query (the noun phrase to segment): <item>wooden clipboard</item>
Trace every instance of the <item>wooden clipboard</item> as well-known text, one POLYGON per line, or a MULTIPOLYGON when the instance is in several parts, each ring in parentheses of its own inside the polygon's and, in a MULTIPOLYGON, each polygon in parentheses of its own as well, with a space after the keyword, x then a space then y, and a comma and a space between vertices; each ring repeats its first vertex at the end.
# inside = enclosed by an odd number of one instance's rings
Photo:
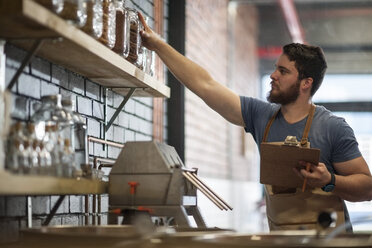
POLYGON ((301 188, 303 184, 303 180, 297 176, 293 170, 293 168, 299 166, 298 161, 305 161, 314 164, 319 164, 320 149, 303 147, 286 145, 282 142, 264 142, 260 144, 261 151, 260 174, 260 182, 263 184, 293 188, 301 188))

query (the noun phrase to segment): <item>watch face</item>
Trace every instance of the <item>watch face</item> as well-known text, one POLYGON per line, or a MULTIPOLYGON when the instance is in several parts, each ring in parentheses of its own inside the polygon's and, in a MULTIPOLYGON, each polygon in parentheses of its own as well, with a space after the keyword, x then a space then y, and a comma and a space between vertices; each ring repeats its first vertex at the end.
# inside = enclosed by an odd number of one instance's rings
POLYGON ((325 186, 324 185, 323 189, 325 192, 329 192, 333 191, 334 187, 334 186, 335 185, 329 184, 325 186))

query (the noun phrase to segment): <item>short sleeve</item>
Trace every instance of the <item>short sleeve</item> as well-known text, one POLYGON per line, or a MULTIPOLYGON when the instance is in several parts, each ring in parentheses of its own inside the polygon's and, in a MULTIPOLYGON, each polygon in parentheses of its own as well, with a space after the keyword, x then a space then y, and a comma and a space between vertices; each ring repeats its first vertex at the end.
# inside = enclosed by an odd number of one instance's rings
POLYGON ((332 154, 332 158, 333 162, 343 162, 351 160, 361 156, 361 153, 358 146, 358 143, 355 137, 354 133, 352 129, 343 118, 338 118, 336 123, 331 130, 332 134, 332 141, 333 145, 332 154))

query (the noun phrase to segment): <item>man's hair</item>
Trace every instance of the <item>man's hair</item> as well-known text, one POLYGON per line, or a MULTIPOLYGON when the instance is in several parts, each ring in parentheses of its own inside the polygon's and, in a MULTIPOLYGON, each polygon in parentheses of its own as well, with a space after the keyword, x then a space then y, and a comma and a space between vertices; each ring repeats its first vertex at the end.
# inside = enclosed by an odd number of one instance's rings
POLYGON ((313 96, 320 86, 323 80, 327 65, 324 54, 321 48, 317 46, 312 46, 303 44, 295 43, 284 45, 283 49, 283 53, 288 56, 289 60, 295 62, 295 66, 298 71, 299 75, 299 80, 310 77, 313 79, 313 82, 311 90, 311 96, 313 96))

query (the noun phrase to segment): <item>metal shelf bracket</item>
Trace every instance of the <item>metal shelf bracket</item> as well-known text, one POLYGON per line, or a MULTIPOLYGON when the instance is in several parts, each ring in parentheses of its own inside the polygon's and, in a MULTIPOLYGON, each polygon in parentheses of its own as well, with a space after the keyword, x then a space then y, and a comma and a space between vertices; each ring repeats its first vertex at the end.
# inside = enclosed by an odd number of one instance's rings
MULTIPOLYGON (((110 128, 112 124, 123 108, 133 94, 135 92, 136 88, 131 88, 130 90, 124 98, 123 100, 113 115, 108 123, 105 122, 105 132, 107 132, 109 128, 110 128)), ((107 112, 106 113, 107 115, 107 112)))
POLYGON ((29 63, 41 46, 43 42, 43 39, 37 39, 33 44, 31 48, 28 52, 21 65, 11 80, 7 87, 8 90, 11 90, 14 85, 18 79, 20 75, 23 71, 24 69, 29 63))

